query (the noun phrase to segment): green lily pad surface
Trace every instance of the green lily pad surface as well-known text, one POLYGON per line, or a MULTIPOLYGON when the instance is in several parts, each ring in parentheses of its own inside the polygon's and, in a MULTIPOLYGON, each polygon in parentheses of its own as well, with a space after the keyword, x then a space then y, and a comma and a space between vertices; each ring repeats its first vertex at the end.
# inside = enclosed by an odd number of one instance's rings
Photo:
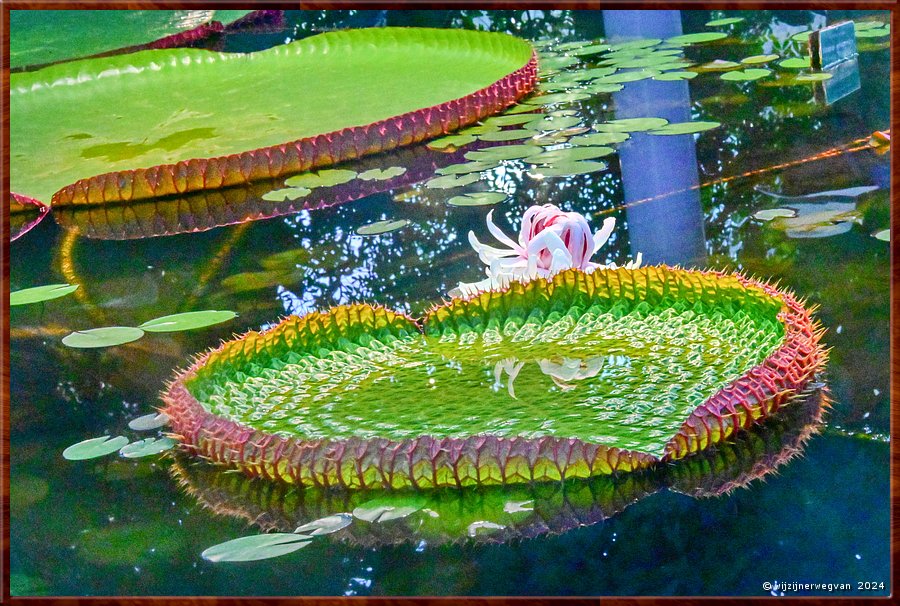
MULTIPOLYGON (((200 359, 190 371, 178 377, 164 398, 174 434, 184 435, 182 428, 214 416, 221 424, 218 447, 203 437, 207 455, 244 448, 244 457, 252 465, 257 447, 235 443, 248 427, 298 443, 272 469, 298 483, 342 482, 349 486, 429 484, 459 484, 437 453, 450 449, 427 446, 437 439, 463 444, 477 436, 522 440, 524 449, 548 439, 575 440, 636 454, 618 457, 627 470, 664 455, 686 418, 717 393, 769 357, 786 339, 783 300, 738 277, 650 267, 633 270, 559 273, 550 283, 539 280, 439 306, 418 321, 379 307, 360 305, 338 307, 330 312, 290 318, 265 334, 251 333, 200 359), (382 476, 384 459, 367 451, 386 439, 416 450, 421 436, 428 436, 414 455, 391 458, 392 476, 382 476), (334 463, 323 469, 300 463, 321 440, 340 445, 320 451, 334 463)), ((476 467, 513 464, 506 476, 560 478, 560 469, 525 472, 527 457, 514 463, 488 446, 476 467)), ((819 359, 816 353, 803 361, 810 377, 819 359)), ((477 482, 504 482, 496 469, 477 482)), ((604 473, 574 464, 569 473, 604 473)), ((619 462, 601 466, 608 471, 619 467, 619 462)))
POLYGON ((251 11, 189 10, 11 10, 10 15, 10 67, 15 68, 28 65, 40 65, 88 56, 153 42, 162 38, 187 31, 215 20, 226 23, 236 20, 251 11))
POLYGON ((63 451, 63 457, 68 460, 84 460, 96 458, 110 454, 119 450, 130 442, 127 437, 121 436, 115 437, 103 436, 101 437, 89 439, 70 446, 63 451))
MULTIPOLYGON (((420 111, 475 93, 527 66, 533 52, 528 42, 503 34, 470 31, 406 28, 373 28, 324 33, 251 54, 224 54, 192 49, 152 51, 66 63, 31 72, 12 74, 10 81, 11 190, 47 202, 60 189, 83 178, 181 161, 239 154, 420 111)), ((109 182, 114 192, 85 192, 89 202, 150 197, 164 191, 217 186, 209 175, 247 182, 238 165, 232 166, 207 166, 207 181, 175 172, 172 182, 144 183, 138 173, 132 183, 109 182)), ((374 138, 367 145, 377 145, 379 150, 400 145, 399 137, 374 138)), ((268 156, 262 167, 262 155, 253 163, 262 178, 271 176, 268 156)), ((472 108, 472 119, 491 110, 472 108)), ((334 163, 323 155, 318 163, 334 163)))
POLYGON ((365 236, 376 235, 387 233, 401 229, 412 223, 406 219, 401 219, 399 220, 384 220, 368 224, 360 227, 356 230, 357 234, 365 236))
POLYGON ((62 339, 64 345, 74 348, 94 348, 116 346, 134 341, 144 336, 144 331, 140 328, 112 326, 73 332, 62 339))
POLYGON ((203 310, 205 311, 187 312, 160 317, 141 324, 138 328, 148 332, 175 332, 200 328, 225 322, 237 317, 236 313, 232 311, 203 310))
POLYGON ((78 289, 79 285, 61 284, 53 284, 19 290, 10 293, 9 298, 10 306, 30 304, 50 300, 68 295, 78 289))
POLYGON ((272 533, 238 538, 210 547, 202 552, 201 557, 211 562, 241 562, 262 560, 289 554, 307 546, 311 542, 311 537, 292 533, 272 533))
POLYGON ((177 444, 177 440, 167 437, 161 438, 149 438, 130 443, 119 450, 120 456, 127 458, 138 458, 162 453, 173 448, 177 444))

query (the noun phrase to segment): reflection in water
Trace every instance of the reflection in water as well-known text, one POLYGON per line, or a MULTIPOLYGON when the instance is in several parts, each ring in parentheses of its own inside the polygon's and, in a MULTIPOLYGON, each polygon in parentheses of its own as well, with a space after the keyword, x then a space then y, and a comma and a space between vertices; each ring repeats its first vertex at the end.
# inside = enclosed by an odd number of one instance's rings
MULTIPOLYGON (((651 265, 661 263, 690 267, 703 265, 706 257, 703 212, 700 203, 699 183, 694 135, 658 136, 635 132, 629 140, 618 149, 632 253, 642 252, 646 263, 651 265), (649 198, 654 200, 632 206, 629 203, 649 198)), ((646 79, 629 83, 620 91, 612 94, 618 119, 644 117, 662 117, 673 123, 692 121, 688 81, 663 82, 646 79)), ((604 10, 603 17, 608 39, 613 42, 637 38, 668 38, 682 34, 680 11, 616 11, 604 10)))
POLYGON ((178 456, 169 471, 189 494, 216 514, 241 518, 264 531, 293 532, 296 528, 337 514, 353 512, 353 523, 326 536, 331 539, 369 546, 403 543, 433 545, 457 541, 498 542, 561 533, 608 519, 636 502, 665 488, 698 498, 720 496, 773 472, 780 466, 800 453, 809 437, 821 429, 823 410, 828 406, 828 397, 818 390, 784 408, 777 417, 737 435, 732 442, 651 471, 573 481, 465 489, 448 489, 425 491, 354 491, 299 489, 291 485, 222 472, 220 468, 178 456))

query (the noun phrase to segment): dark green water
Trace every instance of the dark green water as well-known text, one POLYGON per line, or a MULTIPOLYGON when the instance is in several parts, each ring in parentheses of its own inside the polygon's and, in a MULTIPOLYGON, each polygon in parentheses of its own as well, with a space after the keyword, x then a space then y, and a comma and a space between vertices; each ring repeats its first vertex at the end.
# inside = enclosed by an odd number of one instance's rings
MULTIPOLYGON (((77 463, 61 459, 63 448, 89 437, 127 432, 127 422, 159 405, 158 395, 174 370, 198 353, 237 333, 270 325, 286 313, 367 300, 418 314, 459 282, 480 279, 483 268, 465 238, 470 229, 486 242, 485 207, 447 207, 448 192, 409 185, 334 206, 195 233, 119 241, 87 237, 61 228, 51 216, 10 246, 12 290, 60 281, 82 284, 76 295, 11 311, 11 499, 10 554, 12 593, 23 595, 767 595, 763 582, 848 583, 850 591, 802 590, 799 594, 886 595, 889 581, 889 332, 889 245, 871 235, 889 226, 889 157, 852 143, 889 126, 889 51, 880 39, 860 40, 859 90, 826 105, 820 83, 786 87, 721 81, 713 71, 685 83, 630 82, 620 93, 599 95, 567 107, 586 122, 669 113, 723 124, 696 137, 635 137, 619 146, 607 172, 538 181, 515 162, 491 173, 490 185, 512 197, 495 208, 494 218, 507 233, 516 232, 520 215, 532 204, 551 203, 592 216, 593 227, 610 214, 618 219, 615 233, 598 257, 621 262, 642 251, 646 262, 734 269, 778 281, 818 306, 831 354, 825 379, 834 399, 821 434, 811 438, 802 453, 765 478, 724 495, 698 498, 672 488, 622 489, 620 502, 595 495, 594 516, 590 499, 552 514, 558 532, 494 543, 466 540, 444 541, 427 532, 343 542, 320 539, 294 554, 253 564, 211 564, 199 556, 208 546, 259 531, 244 518, 213 512, 170 477, 171 459, 137 463, 109 458, 77 463), (755 211, 787 205, 756 189, 792 196, 867 186, 874 188, 852 201, 851 223, 805 239, 775 223, 754 220, 755 211), (241 314, 234 322, 190 332, 150 335, 125 347, 73 351, 59 341, 73 330, 109 325, 135 325, 157 316, 196 309, 230 309, 241 314), (355 228, 383 218, 410 219, 411 226, 380 236, 360 238, 355 228), (875 583, 876 590, 857 590, 858 583, 875 583), (624 202, 653 199, 624 209, 624 202)), ((604 22, 598 13, 414 11, 410 12, 288 13, 288 32, 233 35, 225 50, 254 50, 321 29, 386 24, 493 28, 536 40, 550 36, 573 40, 603 36, 604 22)), ((699 63, 773 52, 790 56, 789 35, 806 26, 888 14, 788 11, 739 14, 746 19, 724 43, 689 47, 686 55, 699 63)), ((425 150, 384 160, 383 166, 458 162, 425 150)), ((709 11, 682 13, 684 32, 703 31, 709 11)), ((235 211, 226 209, 213 219, 200 213, 192 220, 209 225, 233 221, 235 211)), ((93 229, 120 232, 95 219, 93 229)), ((802 203, 834 202, 834 196, 802 203)))

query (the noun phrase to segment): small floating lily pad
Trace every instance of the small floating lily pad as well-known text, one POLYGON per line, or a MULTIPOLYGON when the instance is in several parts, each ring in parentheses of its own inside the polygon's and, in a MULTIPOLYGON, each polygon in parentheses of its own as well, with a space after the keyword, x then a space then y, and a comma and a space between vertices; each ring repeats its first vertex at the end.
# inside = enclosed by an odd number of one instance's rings
POLYGON ((310 172, 297 175, 289 178, 285 181, 285 185, 293 187, 300 187, 312 189, 318 187, 326 187, 344 184, 358 177, 358 172, 345 169, 325 169, 315 172, 310 172))
POLYGON ((177 441, 168 437, 160 438, 149 438, 133 442, 122 447, 119 451, 120 456, 127 458, 138 458, 158 454, 171 449, 177 444, 177 441))
POLYGON ((756 55, 747 57, 741 60, 741 64, 757 64, 766 63, 774 60, 779 58, 779 55, 775 54, 763 54, 761 55, 756 55))
POLYGON ((65 449, 62 454, 63 458, 74 461, 91 459, 107 455, 117 451, 129 443, 128 437, 118 436, 114 438, 107 436, 103 436, 97 438, 89 439, 70 446, 65 449))
POLYGON ((425 505, 425 498, 419 495, 410 495, 406 498, 395 497, 389 498, 377 498, 366 502, 355 508, 352 513, 353 517, 370 522, 383 522, 406 517, 420 510, 425 505))
POLYGON ((663 40, 656 38, 646 38, 614 44, 610 46, 610 50, 614 51, 649 48, 660 44, 663 40))
POLYGON ((476 136, 491 132, 498 131, 500 127, 495 124, 484 123, 471 126, 459 131, 459 136, 467 136, 472 135, 476 136))
POLYGON ((620 72, 595 80, 595 84, 618 84, 638 81, 654 77, 660 73, 658 70, 646 70, 620 72))
POLYGON ((592 94, 600 94, 617 92, 624 88, 624 84, 612 83, 594 83, 583 87, 583 90, 592 94))
POLYGON ((879 28, 875 28, 863 30, 862 31, 856 30, 856 38, 871 38, 882 37, 890 35, 890 29, 887 27, 883 27, 879 28))
POLYGON ((375 222, 359 227, 355 232, 359 235, 366 236, 382 234, 398 230, 412 223, 406 219, 401 219, 399 220, 384 220, 375 222))
POLYGON ((69 294, 78 289, 79 285, 60 284, 47 285, 24 289, 10 293, 9 298, 10 306, 29 304, 55 299, 69 294))
POLYGON ((581 146, 602 146, 619 143, 623 142, 630 138, 630 134, 623 132, 600 132, 602 133, 587 134, 571 138, 568 142, 572 145, 581 146))
POLYGON ((489 162, 473 161, 446 166, 436 170, 436 174, 443 175, 458 175, 479 172, 492 169, 499 165, 495 162, 489 162))
POLYGON ((677 71, 673 72, 667 72, 654 77, 653 80, 660 81, 675 81, 692 79, 698 75, 697 72, 685 71, 677 71))
MULTIPOLYGON (((536 145, 520 144, 500 146, 470 152, 466 153, 464 157, 468 160, 479 161, 489 161, 511 160, 524 158, 541 152, 542 148, 536 145)), ((475 182, 476 179, 469 182, 475 182)))
POLYGON ((564 56, 546 57, 548 58, 539 59, 539 68, 543 71, 547 71, 566 68, 576 64, 580 61, 575 57, 562 55, 564 56))
POLYGON ((524 129, 514 129, 510 130, 502 130, 481 135, 479 138, 484 141, 488 141, 499 142, 526 139, 530 138, 538 134, 536 131, 524 129))
POLYGON ((500 192, 475 192, 453 197, 448 200, 447 204, 453 206, 484 206, 496 204, 502 202, 508 198, 508 195, 500 192))
POLYGON ((64 345, 74 348, 94 348, 116 346, 137 340, 145 334, 141 328, 113 326, 72 332, 61 340, 64 345))
POLYGON ((803 31, 795 34, 791 36, 791 40, 803 42, 808 42, 809 36, 812 32, 810 31, 803 31))
POLYGON ((603 162, 587 161, 575 161, 573 162, 561 163, 546 167, 537 167, 531 174, 538 178, 565 176, 571 176, 602 171, 607 169, 607 164, 603 162))
POLYGON ((586 99, 590 97, 588 94, 579 92, 572 92, 568 93, 560 93, 548 94, 531 97, 524 103, 532 105, 553 105, 563 103, 569 103, 586 99))
POLYGON ((797 216, 797 212, 793 209, 781 208, 775 208, 773 209, 766 209, 758 211, 752 216, 756 219, 763 221, 770 221, 777 218, 792 218, 797 216))
POLYGON ((238 538, 210 547, 202 552, 201 557, 212 562, 237 562, 262 560, 288 554, 307 546, 311 541, 311 537, 294 533, 272 533, 238 538))
POLYGON ((594 159, 606 156, 612 154, 615 150, 609 147, 576 146, 546 151, 540 154, 527 158, 527 162, 535 164, 548 164, 552 165, 567 164, 582 160, 594 159))
POLYGON ((312 191, 311 189, 304 187, 292 187, 270 191, 260 197, 264 200, 276 202, 292 201, 309 195, 312 191))
POLYGON ((854 21, 854 28, 856 32, 877 28, 883 27, 884 23, 880 21, 854 21))
POLYGON ((163 413, 150 413, 131 420, 128 424, 129 428, 135 431, 149 431, 166 425, 169 421, 169 417, 163 413))
POLYGON ((745 19, 741 17, 733 17, 731 18, 723 18, 710 21, 705 24, 708 27, 716 27, 721 26, 730 25, 744 21, 745 19))
POLYGON ((353 519, 352 515, 347 513, 338 513, 309 522, 298 527, 294 532, 297 534, 302 534, 310 536, 320 536, 330 534, 338 531, 350 525, 353 519))
POLYGON ((753 81, 767 76, 771 74, 772 70, 761 68, 757 68, 753 69, 749 69, 733 71, 725 73, 720 76, 721 80, 734 81, 753 81))
POLYGON ((384 169, 380 169, 376 168, 365 171, 359 174, 358 178, 365 181, 382 181, 391 179, 402 175, 406 173, 407 169, 403 167, 395 167, 397 166, 384 169))
POLYGON ((666 54, 658 54, 654 53, 647 56, 618 61, 612 64, 621 69, 656 67, 673 63, 673 58, 666 54))
POLYGON ((607 51, 611 48, 608 44, 592 44, 588 46, 583 46, 570 51, 569 54, 578 57, 591 55, 607 51))
MULTIPOLYGON (((455 175, 449 175, 433 178, 426 183, 426 187, 433 189, 448 189, 463 186, 477 182, 480 176, 476 173, 470 173, 459 176, 455 175)), ((468 154, 465 155, 468 159, 468 154)))
POLYGON ((718 127, 722 123, 711 121, 697 121, 693 122, 672 123, 656 129, 648 131, 648 134, 657 135, 674 135, 691 134, 701 132, 718 127))
POLYGON ((573 116, 556 116, 548 115, 539 119, 529 122, 524 125, 527 129, 532 129, 537 131, 548 130, 558 130, 572 127, 580 124, 580 118, 573 116))
POLYGON ((187 312, 160 317, 141 324, 137 327, 147 332, 175 332, 195 329, 222 323, 237 317, 236 313, 232 311, 203 310, 203 311, 187 312))
POLYGON ((811 64, 809 57, 792 57, 783 60, 778 63, 778 66, 789 69, 798 69, 809 68, 811 64))
POLYGON ((818 72, 814 73, 797 74, 794 78, 794 82, 817 82, 827 80, 832 78, 833 74, 825 72, 818 72))
POLYGON ((706 70, 722 70, 735 68, 740 66, 741 64, 736 62, 724 60, 714 60, 714 61, 704 64, 701 67, 706 70))
POLYGON ((487 124, 498 126, 509 126, 522 124, 534 119, 539 115, 535 114, 534 115, 522 114, 514 114, 512 115, 502 115, 494 116, 485 120, 484 124, 489 125, 487 124))
POLYGON ((453 136, 443 137, 429 142, 425 145, 430 149, 441 150, 449 148, 459 148, 474 142, 478 139, 473 135, 451 135, 453 136))
POLYGON ((658 117, 643 117, 641 118, 631 118, 612 120, 605 123, 598 124, 593 127, 595 130, 603 132, 638 132, 658 128, 668 124, 668 120, 658 117))
POLYGON ((727 37, 727 34, 720 32, 699 32, 701 33, 686 34, 667 39, 665 43, 675 45, 689 45, 719 40, 727 37))
POLYGON ((889 242, 890 240, 890 229, 884 229, 873 233, 873 237, 879 240, 889 242))

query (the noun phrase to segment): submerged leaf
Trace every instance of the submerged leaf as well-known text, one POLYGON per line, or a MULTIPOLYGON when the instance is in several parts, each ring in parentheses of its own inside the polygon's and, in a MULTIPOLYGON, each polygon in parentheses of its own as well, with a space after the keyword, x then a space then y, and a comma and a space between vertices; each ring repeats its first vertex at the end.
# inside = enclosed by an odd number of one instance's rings
POLYGON ((140 338, 144 335, 144 331, 139 328, 127 327, 105 327, 81 331, 76 331, 68 335, 62 339, 62 343, 68 347, 77 348, 94 348, 115 346, 134 341, 140 338))
POLYGON ((17 291, 11 292, 9 296, 9 302, 10 306, 22 305, 46 301, 61 297, 69 294, 78 289, 79 285, 60 284, 47 285, 24 289, 17 291))
POLYGON ((204 310, 174 314, 161 317, 146 322, 137 327, 147 332, 175 332, 195 329, 222 323, 237 317, 236 312, 229 311, 204 310))
POLYGON ((212 562, 236 562, 261 560, 275 557, 294 552, 308 545, 312 537, 291 533, 272 533, 238 538, 210 547, 202 552, 201 557, 212 562))
POLYGON ((89 439, 70 446, 63 451, 62 456, 68 460, 85 460, 99 457, 107 455, 117 451, 129 442, 128 438, 121 436, 113 438, 109 436, 103 436, 97 438, 89 439))

